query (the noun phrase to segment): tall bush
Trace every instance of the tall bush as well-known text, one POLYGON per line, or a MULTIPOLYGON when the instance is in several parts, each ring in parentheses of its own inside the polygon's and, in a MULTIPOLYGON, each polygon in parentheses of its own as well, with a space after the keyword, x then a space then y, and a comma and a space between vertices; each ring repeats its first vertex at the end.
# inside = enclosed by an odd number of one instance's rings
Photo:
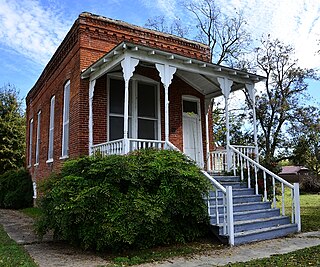
POLYGON ((11 170, 6 172, 0 176, 0 207, 2 208, 19 209, 29 207, 31 207, 33 203, 33 189, 31 177, 28 171, 24 169, 20 169, 16 170, 11 170))
POLYGON ((207 208, 203 198, 209 188, 209 183, 192 162, 178 152, 171 151, 146 149, 134 152, 126 156, 115 155, 95 158, 87 157, 66 162, 60 174, 50 178, 43 187, 44 193, 41 203, 43 214, 38 223, 38 230, 41 235, 52 228, 57 237, 81 245, 85 248, 90 248, 101 250, 109 248, 117 250, 130 247, 146 248, 156 245, 190 241, 204 234, 208 221, 207 208))

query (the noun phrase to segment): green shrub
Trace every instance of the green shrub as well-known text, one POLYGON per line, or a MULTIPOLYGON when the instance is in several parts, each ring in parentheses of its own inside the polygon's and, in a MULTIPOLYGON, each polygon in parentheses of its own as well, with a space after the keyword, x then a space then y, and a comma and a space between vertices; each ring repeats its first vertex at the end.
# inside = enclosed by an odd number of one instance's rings
POLYGON ((86 157, 66 162, 63 167, 60 175, 56 175, 48 180, 44 186, 44 196, 39 204, 43 210, 43 215, 38 222, 38 232, 42 235, 49 230, 53 230, 56 236, 69 242, 79 244, 83 247, 99 250, 107 249, 120 250, 130 247, 143 248, 159 245, 190 241, 202 235, 207 231, 209 222, 206 205, 202 198, 209 188, 209 183, 194 164, 178 152, 162 150, 147 149, 134 152, 126 156, 115 155, 104 157, 86 157))
POLYGON ((16 170, 11 170, 6 172, 0 176, 0 207, 2 208, 19 209, 24 208, 31 207, 33 203, 33 189, 31 177, 28 171, 24 169, 20 169, 16 170))
POLYGON ((314 175, 301 175, 300 178, 301 179, 300 184, 300 188, 301 192, 308 193, 319 193, 320 191, 320 178, 314 175))

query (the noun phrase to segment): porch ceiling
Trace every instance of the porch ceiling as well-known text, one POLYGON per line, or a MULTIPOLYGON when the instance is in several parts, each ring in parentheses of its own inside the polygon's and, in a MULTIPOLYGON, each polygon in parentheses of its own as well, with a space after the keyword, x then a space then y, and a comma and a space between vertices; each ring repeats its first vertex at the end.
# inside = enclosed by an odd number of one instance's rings
POLYGON ((235 91, 243 88, 245 84, 253 84, 264 80, 265 77, 258 75, 218 65, 193 59, 145 46, 137 45, 131 43, 123 42, 116 47, 90 66, 90 67, 83 71, 81 77, 84 79, 88 78, 92 80, 96 79, 108 72, 118 70, 121 61, 127 56, 135 58, 144 63, 153 66, 157 63, 160 64, 167 64, 177 68, 176 75, 205 95, 209 98, 213 98, 222 94, 217 78, 220 77, 224 77, 234 81, 231 90, 235 91))

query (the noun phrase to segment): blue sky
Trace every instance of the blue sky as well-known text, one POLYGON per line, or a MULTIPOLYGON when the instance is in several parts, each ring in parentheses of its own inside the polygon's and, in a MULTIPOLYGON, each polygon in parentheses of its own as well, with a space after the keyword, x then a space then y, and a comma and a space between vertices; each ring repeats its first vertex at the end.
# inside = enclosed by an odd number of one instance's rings
MULTIPOLYGON (((107 0, 101 1, 93 0, 0 0, 0 64, 2 71, 0 78, 0 86, 11 82, 20 90, 21 97, 25 97, 36 81, 47 63, 71 26, 81 12, 86 11, 108 17, 125 21, 136 25, 143 26, 149 18, 159 15, 164 15, 172 19, 176 16, 181 17, 185 23, 192 23, 190 14, 184 13, 179 8, 179 0, 107 0)), ((320 45, 317 41, 320 37, 320 7, 319 0, 216 0, 225 14, 231 13, 235 10, 242 10, 247 21, 247 26, 254 39, 259 39, 262 34, 269 34, 280 39, 286 43, 294 45, 296 49, 296 55, 302 67, 320 68, 320 56, 314 53, 320 49, 320 45)), ((311 82, 309 92, 316 101, 320 103, 320 82, 311 82)))

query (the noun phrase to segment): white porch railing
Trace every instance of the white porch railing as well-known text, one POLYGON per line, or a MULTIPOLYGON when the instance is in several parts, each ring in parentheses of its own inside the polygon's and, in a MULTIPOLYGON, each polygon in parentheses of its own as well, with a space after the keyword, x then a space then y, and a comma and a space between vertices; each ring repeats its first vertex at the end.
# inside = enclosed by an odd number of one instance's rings
POLYGON ((233 169, 234 173, 240 169, 240 174, 242 181, 244 178, 244 174, 246 170, 248 175, 248 187, 250 188, 251 183, 251 179, 250 175, 253 171, 254 175, 255 192, 258 194, 258 172, 262 173, 263 181, 263 197, 264 201, 268 201, 267 186, 267 178, 270 177, 272 181, 272 193, 271 199, 273 204, 272 207, 275 208, 277 207, 276 189, 276 182, 281 186, 281 207, 282 215, 285 216, 285 187, 287 187, 291 190, 292 206, 292 210, 291 215, 292 223, 296 223, 298 227, 298 231, 301 232, 300 208, 299 189, 299 184, 297 183, 293 184, 293 185, 267 169, 235 147, 236 146, 229 145, 229 149, 233 152, 233 169))
MULTIPOLYGON (((208 170, 217 173, 227 172, 227 150, 225 149, 218 149, 211 152, 209 152, 209 160, 208 170)), ((255 151, 255 147, 253 146, 249 146, 233 145, 233 147, 234 147, 247 156, 251 158, 256 158, 255 151)), ((239 166, 241 162, 241 158, 232 154, 232 161, 234 165, 238 164, 239 166)), ((235 171, 233 175, 236 175, 235 171)))
POLYGON ((118 139, 120 140, 116 140, 103 143, 94 145, 93 144, 92 149, 93 155, 95 155, 99 154, 103 156, 110 155, 119 155, 124 154, 124 139, 118 139))
POLYGON ((154 148, 161 149, 165 149, 165 141, 156 140, 140 139, 129 139, 129 143, 130 151, 137 150, 137 149, 154 148))
POLYGON ((119 140, 115 140, 103 143, 97 144, 92 146, 93 155, 101 154, 102 156, 111 155, 115 155, 113 154, 120 155, 124 154, 127 152, 137 150, 139 149, 150 148, 165 149, 165 141, 156 140, 138 139, 126 139, 129 141, 127 142, 123 139, 117 139, 119 140), (125 146, 126 142, 128 145, 129 149, 126 149, 125 146))

